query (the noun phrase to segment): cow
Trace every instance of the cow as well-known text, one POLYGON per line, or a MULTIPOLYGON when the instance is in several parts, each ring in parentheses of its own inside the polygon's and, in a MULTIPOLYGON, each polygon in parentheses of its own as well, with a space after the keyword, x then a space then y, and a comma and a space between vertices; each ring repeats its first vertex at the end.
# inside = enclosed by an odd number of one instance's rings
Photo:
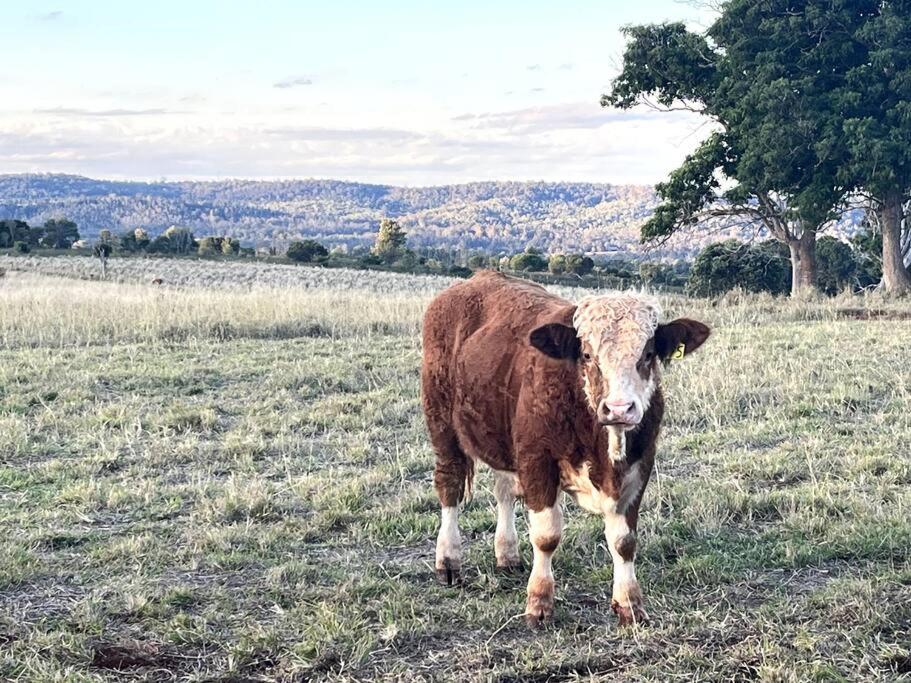
POLYGON ((513 571, 522 568, 515 525, 515 497, 524 497, 533 556, 524 615, 529 626, 539 626, 552 618, 555 585, 550 562, 564 530, 559 491, 565 491, 584 509, 603 516, 607 543, 613 562, 612 608, 621 626, 648 622, 634 568, 639 507, 653 467, 664 402, 660 385, 660 366, 693 352, 705 342, 711 331, 704 323, 684 318, 661 324, 659 304, 652 298, 635 292, 615 292, 584 297, 577 305, 553 294, 540 286, 495 272, 484 271, 441 292, 428 306, 423 320, 422 403, 429 436, 436 455, 433 479, 442 510, 436 546, 435 570, 439 583, 453 586, 461 581, 461 545, 457 507, 470 493, 476 461, 493 468, 497 518, 494 547, 498 570, 513 571))
POLYGON ((151 284, 157 286, 161 286, 165 283, 164 282, 162 278, 157 277, 151 280, 151 284))

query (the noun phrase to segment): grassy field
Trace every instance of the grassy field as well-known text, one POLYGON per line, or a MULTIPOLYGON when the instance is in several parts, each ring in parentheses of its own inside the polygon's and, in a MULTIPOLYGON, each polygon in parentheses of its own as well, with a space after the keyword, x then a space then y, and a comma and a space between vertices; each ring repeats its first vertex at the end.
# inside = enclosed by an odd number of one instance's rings
MULTIPOLYGON (((698 316, 717 327, 707 347, 665 374, 668 417, 659 449, 657 472, 645 496, 637 568, 653 625, 619 630, 609 608, 611 565, 599 521, 566 501, 567 529, 555 559, 557 619, 546 631, 528 632, 522 621, 525 576, 504 578, 493 571, 494 504, 489 473, 482 469, 462 518, 465 585, 449 590, 432 582, 438 511, 418 395, 419 331, 422 308, 445 280, 369 280, 374 274, 323 274, 318 284, 292 284, 257 276, 254 283, 196 282, 187 287, 84 282, 31 272, 10 272, 0 282, 0 645, 0 681, 566 680, 699 681, 897 680, 911 677, 911 328, 909 305, 845 298, 819 303, 732 296, 714 303, 667 299, 668 313, 698 316), (872 308, 881 319, 856 321, 872 308)), ((519 520, 523 554, 531 555, 519 520)))

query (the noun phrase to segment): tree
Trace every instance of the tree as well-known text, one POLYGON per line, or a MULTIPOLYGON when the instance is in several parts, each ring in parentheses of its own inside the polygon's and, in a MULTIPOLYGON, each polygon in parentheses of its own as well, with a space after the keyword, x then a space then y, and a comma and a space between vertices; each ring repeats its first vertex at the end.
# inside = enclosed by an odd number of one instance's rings
POLYGON ((548 262, 537 249, 529 248, 525 252, 515 255, 509 261, 509 268, 514 271, 518 271, 539 272, 547 270, 548 262))
POLYGON ((17 241, 27 242, 30 228, 26 222, 18 220, 4 220, 0 222, 0 248, 5 249, 12 248, 17 241))
POLYGON ((488 267, 489 263, 488 258, 483 255, 479 254, 475 254, 470 257, 467 262, 467 266, 472 270, 479 270, 488 267))
POLYGON ((113 248, 110 243, 103 241, 98 241, 93 248, 93 255, 98 258, 101 269, 101 279, 106 279, 107 275, 107 262, 113 250, 113 248))
POLYGON ((571 254, 566 257, 566 271, 579 276, 584 276, 592 272, 594 268, 594 262, 590 257, 579 254, 571 254))
POLYGON ((386 218, 381 221, 376 241, 372 252, 387 262, 392 262, 402 253, 405 248, 407 235, 398 222, 392 219, 386 218))
POLYGON ((200 239, 198 241, 197 253, 201 256, 210 256, 219 252, 220 250, 219 238, 207 236, 200 239))
POLYGON ((561 254, 552 254, 548 261, 548 268, 549 272, 556 275, 563 274, 567 269, 567 260, 565 255, 561 254))
POLYGON ((847 173, 854 183, 866 193, 869 199, 869 210, 874 216, 882 237, 882 283, 885 290, 894 293, 911 293, 911 273, 907 270, 911 259, 911 229, 908 212, 911 195, 911 3, 906 0, 886 0, 877 4, 856 35, 866 50, 867 58, 848 72, 839 104, 850 112, 845 125, 850 147, 852 165, 847 173))
POLYGON ((681 23, 634 27, 626 30, 628 40, 622 71, 601 103, 627 108, 653 96, 664 110, 683 108, 702 114, 718 128, 658 189, 662 204, 642 229, 643 241, 666 238, 675 232, 711 219, 744 220, 761 225, 790 250, 792 269, 792 295, 815 286, 815 235, 839 214, 851 186, 841 173, 848 153, 842 141, 842 109, 836 106, 845 71, 864 61, 864 51, 853 35, 860 20, 856 11, 874 2, 831 3, 827 0, 806 2, 731 0, 720 7, 720 15, 705 35, 692 33, 681 23), (732 188, 721 191, 723 177, 735 182, 732 188))
POLYGON ((287 258, 294 261, 303 262, 310 262, 323 260, 327 258, 329 254, 327 249, 317 241, 311 240, 291 242, 286 253, 287 258))
POLYGON ((228 237, 223 237, 220 245, 222 254, 229 256, 238 254, 240 250, 240 240, 228 237))
POLYGON ((179 254, 188 254, 197 249, 197 244, 192 232, 189 228, 174 226, 170 226, 162 235, 167 241, 164 247, 167 252, 179 254))
POLYGON ((40 244, 46 248, 55 249, 70 249, 73 243, 80 239, 76 223, 66 219, 52 219, 46 221, 42 229, 43 235, 40 240, 40 244))

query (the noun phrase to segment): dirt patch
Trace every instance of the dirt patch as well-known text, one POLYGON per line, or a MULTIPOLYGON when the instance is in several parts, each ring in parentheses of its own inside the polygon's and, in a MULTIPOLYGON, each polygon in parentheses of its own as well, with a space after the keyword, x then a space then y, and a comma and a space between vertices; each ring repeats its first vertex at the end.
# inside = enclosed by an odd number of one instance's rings
POLYGON ((99 669, 122 671, 143 668, 159 668, 170 669, 174 662, 174 655, 165 651, 161 645, 154 643, 131 642, 118 644, 104 643, 96 643, 93 647, 91 667, 99 669))
POLYGON ((572 681, 577 680, 581 677, 596 677, 616 675, 629 665, 628 663, 614 661, 608 658, 598 659, 567 663, 547 668, 539 671, 524 673, 516 676, 506 675, 499 678, 500 683, 525 683, 529 682, 546 683, 561 681, 572 681))
POLYGON ((891 311, 880 309, 845 308, 836 310, 836 316, 838 319, 857 320, 889 320, 894 321, 907 320, 911 320, 911 311, 891 311))

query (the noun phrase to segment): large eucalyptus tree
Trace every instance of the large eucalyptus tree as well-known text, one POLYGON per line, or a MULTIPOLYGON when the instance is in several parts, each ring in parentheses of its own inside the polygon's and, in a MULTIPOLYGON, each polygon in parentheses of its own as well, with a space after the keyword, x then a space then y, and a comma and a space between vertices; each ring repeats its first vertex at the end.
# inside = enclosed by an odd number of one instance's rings
POLYGON ((848 170, 850 153, 844 141, 845 113, 839 108, 847 94, 846 73, 864 62, 867 50, 856 34, 878 5, 871 0, 836 0, 800 2, 780 0, 731 0, 721 6, 718 18, 705 34, 691 32, 681 23, 626 28, 628 40, 621 71, 601 104, 628 108, 645 101, 665 110, 684 108, 700 113, 714 123, 716 131, 657 189, 663 202, 641 233, 644 240, 660 239, 712 216, 738 216, 757 221, 789 248, 792 264, 792 295, 816 286, 815 245, 817 233, 838 216, 853 188, 854 177, 848 170))

